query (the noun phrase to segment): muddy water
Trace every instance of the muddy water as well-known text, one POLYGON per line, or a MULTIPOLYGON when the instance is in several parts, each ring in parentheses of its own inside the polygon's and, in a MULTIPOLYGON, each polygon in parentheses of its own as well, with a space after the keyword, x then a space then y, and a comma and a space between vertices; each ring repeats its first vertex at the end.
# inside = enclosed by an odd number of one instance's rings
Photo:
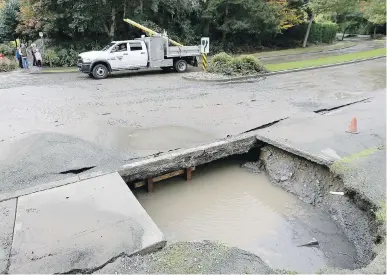
POLYGON ((253 252, 259 256, 273 268, 293 270, 299 272, 312 272, 328 266, 347 268, 352 268, 354 264, 355 249, 328 215, 309 205, 303 203, 294 196, 271 184, 265 174, 253 174, 240 167, 240 163, 235 161, 224 161, 200 167, 194 172, 192 182, 186 182, 178 178, 172 179, 155 184, 155 192, 150 194, 137 190, 136 195, 143 206, 166 236, 168 241, 217 240, 253 252), (309 242, 314 238, 319 241, 320 247, 298 247, 309 242))

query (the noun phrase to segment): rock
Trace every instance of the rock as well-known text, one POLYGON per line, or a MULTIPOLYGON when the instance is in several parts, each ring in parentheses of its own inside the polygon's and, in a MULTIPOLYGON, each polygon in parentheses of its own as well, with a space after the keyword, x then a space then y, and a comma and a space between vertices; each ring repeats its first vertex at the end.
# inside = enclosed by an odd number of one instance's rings
POLYGON ((281 182, 285 181, 289 179, 287 176, 282 176, 280 179, 281 182))
POLYGON ((242 168, 246 168, 249 172, 255 173, 259 173, 261 172, 261 168, 262 164, 259 160, 258 162, 247 162, 241 165, 242 168))

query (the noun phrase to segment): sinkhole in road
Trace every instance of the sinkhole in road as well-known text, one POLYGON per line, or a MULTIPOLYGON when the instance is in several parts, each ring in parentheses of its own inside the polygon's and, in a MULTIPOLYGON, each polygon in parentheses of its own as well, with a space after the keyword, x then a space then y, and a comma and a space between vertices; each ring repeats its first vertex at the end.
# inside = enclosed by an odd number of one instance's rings
POLYGON ((147 193, 141 189, 134 189, 136 197, 164 234, 169 242, 185 241, 216 240, 251 252, 259 256, 272 268, 307 273, 315 272, 324 268, 330 267, 352 269, 357 266, 357 247, 347 236, 347 232, 333 219, 331 214, 309 203, 305 198, 301 200, 297 193, 290 190, 292 194, 277 185, 291 181, 292 176, 281 175, 280 184, 272 184, 273 177, 268 159, 255 162, 245 162, 253 160, 250 153, 245 155, 233 156, 197 167, 194 172, 192 181, 184 181, 180 178, 172 178, 155 184, 155 193, 147 193), (313 240, 318 240, 318 245, 304 245, 313 240), (258 168, 263 164, 262 171, 258 168))

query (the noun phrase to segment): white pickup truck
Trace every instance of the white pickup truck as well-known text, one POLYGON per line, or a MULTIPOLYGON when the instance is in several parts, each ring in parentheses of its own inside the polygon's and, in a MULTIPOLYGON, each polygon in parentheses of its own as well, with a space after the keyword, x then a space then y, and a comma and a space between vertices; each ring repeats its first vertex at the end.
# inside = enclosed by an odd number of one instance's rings
POLYGON ((115 41, 112 42, 100 51, 93 51, 81 53, 78 58, 78 65, 79 71, 88 74, 96 79, 102 79, 108 77, 109 74, 115 71, 132 70, 151 68, 160 68, 164 70, 168 70, 173 69, 178 72, 185 72, 189 64, 193 66, 198 66, 198 58, 201 54, 200 50, 200 46, 169 46, 168 38, 164 36, 158 36, 146 37, 144 36, 135 40, 115 41))

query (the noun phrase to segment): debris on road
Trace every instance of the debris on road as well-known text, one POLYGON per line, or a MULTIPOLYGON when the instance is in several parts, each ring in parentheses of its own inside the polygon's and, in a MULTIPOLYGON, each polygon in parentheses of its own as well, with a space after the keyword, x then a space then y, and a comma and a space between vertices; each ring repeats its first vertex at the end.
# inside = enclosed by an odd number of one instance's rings
POLYGON ((344 194, 344 192, 340 192, 330 191, 330 194, 337 195, 339 195, 343 196, 344 194))
POLYGON ((315 246, 319 246, 319 242, 314 238, 313 237, 312 241, 309 242, 305 244, 297 246, 299 247, 303 247, 308 246, 306 247, 315 246))

